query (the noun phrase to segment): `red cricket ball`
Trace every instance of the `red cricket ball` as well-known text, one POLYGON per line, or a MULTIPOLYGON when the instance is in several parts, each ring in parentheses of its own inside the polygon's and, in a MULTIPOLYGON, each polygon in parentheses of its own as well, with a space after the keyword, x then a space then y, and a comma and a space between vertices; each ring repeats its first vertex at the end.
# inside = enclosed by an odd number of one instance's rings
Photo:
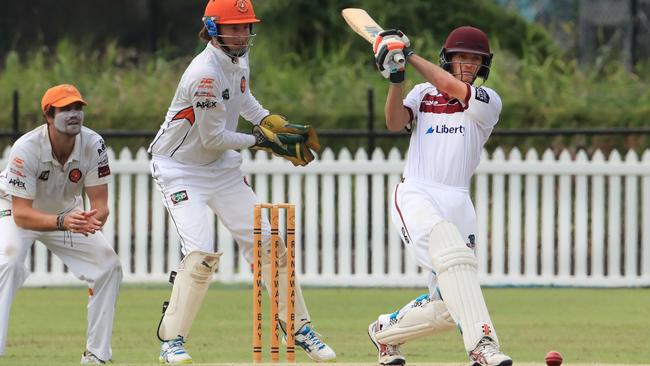
POLYGON ((548 366, 560 366, 563 360, 562 356, 559 352, 555 351, 549 351, 545 357, 545 361, 548 366))

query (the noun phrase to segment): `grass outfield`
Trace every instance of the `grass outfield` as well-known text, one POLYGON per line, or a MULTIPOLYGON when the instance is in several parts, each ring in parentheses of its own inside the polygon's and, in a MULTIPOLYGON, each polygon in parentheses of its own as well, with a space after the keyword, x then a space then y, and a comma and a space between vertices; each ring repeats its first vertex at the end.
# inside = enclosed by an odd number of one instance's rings
MULTIPOLYGON (((566 364, 647 364, 650 354, 648 343, 650 336, 650 289, 607 289, 506 288, 502 289, 485 289, 484 293, 504 351, 513 357, 516 363, 532 363, 541 365, 547 351, 554 349, 562 352, 566 364)), ((77 365, 85 343, 86 309, 87 294, 85 288, 20 289, 12 307, 6 355, 0 358, 0 365, 77 365)), ((379 313, 392 311, 423 292, 416 289, 339 289, 305 288, 304 293, 316 328, 336 351, 341 364, 376 364, 376 352, 366 335, 367 326, 379 313)), ((193 327, 188 348, 196 363, 248 363, 251 359, 252 289, 242 286, 213 285, 193 327)), ((146 365, 157 364, 159 344, 154 334, 160 317, 161 302, 169 296, 170 286, 131 286, 123 286, 118 303, 113 339, 113 359, 115 364, 146 365)), ((459 332, 451 332, 410 343, 402 347, 410 366, 437 363, 467 364, 459 332)), ((297 362, 306 364, 309 360, 301 351, 297 351, 297 362)), ((265 352, 268 352, 268 333, 265 334, 265 352)))

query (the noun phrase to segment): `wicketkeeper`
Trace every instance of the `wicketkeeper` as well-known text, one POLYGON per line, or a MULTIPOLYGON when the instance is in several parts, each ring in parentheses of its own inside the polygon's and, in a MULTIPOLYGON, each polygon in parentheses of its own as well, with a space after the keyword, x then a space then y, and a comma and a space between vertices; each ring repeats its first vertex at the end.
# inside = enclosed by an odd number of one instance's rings
MULTIPOLYGON (((295 166, 305 166, 314 159, 312 151, 319 152, 320 146, 316 132, 309 126, 290 124, 286 119, 263 108, 251 93, 250 86, 248 53, 254 36, 253 25, 258 22, 250 0, 210 0, 206 6, 200 38, 207 43, 205 50, 196 56, 183 74, 162 126, 149 148, 152 158, 151 171, 181 240, 181 249, 184 256, 176 275, 171 296, 158 329, 158 336, 161 341, 160 361, 167 363, 190 363, 191 358, 184 348, 192 323, 200 307, 213 274, 217 269, 220 253, 216 253, 207 211, 212 211, 232 234, 247 261, 252 262, 253 236, 253 209, 257 201, 255 194, 246 181, 240 167, 242 160, 238 150, 250 148, 267 151, 291 161, 295 166), (236 133, 239 116, 253 123, 252 134, 236 133)), ((315 362, 335 359, 335 352, 324 343, 310 325, 310 318, 299 285, 297 285, 295 309, 296 313, 296 342, 315 362)), ((282 324, 286 313, 286 281, 280 281, 280 298, 279 311, 282 324)), ((264 216, 262 237, 264 252, 268 253, 270 246, 270 227, 268 219, 264 216)), ((279 276, 286 276, 287 266, 285 245, 281 245, 279 276)), ((263 259, 263 281, 268 284, 270 280, 270 261, 267 253, 263 259)))

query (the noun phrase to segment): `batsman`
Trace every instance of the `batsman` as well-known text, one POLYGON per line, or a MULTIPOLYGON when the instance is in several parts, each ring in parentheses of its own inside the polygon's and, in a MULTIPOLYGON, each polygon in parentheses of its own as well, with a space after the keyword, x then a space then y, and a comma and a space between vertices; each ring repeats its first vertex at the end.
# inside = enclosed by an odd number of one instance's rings
POLYGON ((460 328, 466 352, 474 366, 511 366, 512 359, 501 352, 498 338, 481 291, 477 271, 478 262, 475 255, 476 237, 476 214, 469 194, 470 180, 479 163, 482 149, 498 120, 503 105, 496 91, 481 85, 474 85, 477 78, 488 79, 492 58, 487 35, 482 31, 468 25, 455 29, 449 34, 439 55, 439 66, 411 52, 409 39, 399 30, 387 30, 379 34, 373 42, 377 68, 390 83, 385 106, 386 124, 390 131, 408 130, 411 136, 402 182, 395 187, 392 196, 392 221, 410 254, 429 274, 429 293, 415 299, 397 311, 381 315, 369 326, 368 333, 377 350, 380 364, 399 365, 406 364, 399 345, 420 337, 460 328), (405 64, 394 60, 405 60, 427 81, 417 85, 404 97, 405 64))
MULTIPOLYGON (((160 363, 191 363, 192 359, 186 350, 185 345, 194 319, 201 305, 213 274, 217 270, 221 253, 216 251, 208 210, 212 211, 230 232, 248 262, 252 262, 254 209, 257 199, 241 170, 242 159, 238 150, 249 148, 271 152, 288 160, 295 166, 305 166, 314 159, 312 151, 318 152, 320 147, 316 131, 308 125, 291 124, 282 116, 271 113, 258 102, 250 91, 249 54, 254 34, 254 24, 260 22, 256 17, 251 0, 209 0, 205 9, 199 38, 207 43, 205 49, 193 59, 182 76, 164 121, 149 149, 152 156, 151 171, 179 237, 184 257, 171 279, 173 283, 171 298, 165 305, 157 333, 161 342, 160 363), (253 124, 251 134, 236 132, 240 116, 253 124)), ((322 341, 311 325, 311 321, 300 287, 296 283, 295 306, 295 341, 314 361, 329 361, 336 357, 334 351, 322 341)), ((270 226, 268 218, 264 217, 262 224, 263 258, 262 278, 267 285, 270 281, 270 226)), ((280 281, 280 322, 284 324, 286 313, 286 281, 280 281)), ((279 276, 286 276, 287 266, 286 246, 281 245, 279 276)))

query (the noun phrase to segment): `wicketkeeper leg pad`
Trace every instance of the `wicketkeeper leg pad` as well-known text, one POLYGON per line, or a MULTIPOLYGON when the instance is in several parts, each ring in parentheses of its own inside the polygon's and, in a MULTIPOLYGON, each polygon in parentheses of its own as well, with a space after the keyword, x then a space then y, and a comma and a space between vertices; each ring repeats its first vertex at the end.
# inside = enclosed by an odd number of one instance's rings
POLYGON ((212 278, 218 267, 219 259, 222 253, 211 253, 199 251, 192 251, 180 262, 178 270, 172 273, 170 277, 173 287, 170 301, 163 304, 163 315, 157 331, 158 338, 162 341, 172 340, 181 337, 186 340, 196 315, 199 310, 212 278))
MULTIPOLYGON (((280 260, 278 270, 279 275, 278 288, 279 297, 278 308, 278 313, 282 329, 285 330, 287 302, 287 292, 289 289, 286 282, 288 268, 286 261, 286 247, 280 250, 285 254, 280 260)), ((294 325, 295 331, 299 330, 303 325, 310 322, 310 316, 306 306, 299 282, 296 279, 295 288, 295 303, 294 307, 295 317, 295 321, 294 325)), ((268 286, 271 280, 271 263, 267 263, 262 265, 262 278, 270 297, 274 297, 270 292, 270 286, 268 286)))
POLYGON ((486 306, 479 283, 477 269, 478 263, 474 253, 466 244, 456 226, 448 221, 442 221, 433 227, 429 241, 429 251, 434 269, 437 274, 439 286, 443 300, 447 306, 452 317, 457 321, 461 328, 465 347, 467 351, 473 350, 481 339, 487 336, 499 344, 486 306))
POLYGON ((381 330, 375 334, 376 338, 379 343, 393 345, 400 345, 410 340, 436 334, 454 329, 456 325, 445 304, 439 300, 431 300, 427 299, 427 301, 415 302, 400 310, 403 314, 401 318, 394 324, 381 330))

